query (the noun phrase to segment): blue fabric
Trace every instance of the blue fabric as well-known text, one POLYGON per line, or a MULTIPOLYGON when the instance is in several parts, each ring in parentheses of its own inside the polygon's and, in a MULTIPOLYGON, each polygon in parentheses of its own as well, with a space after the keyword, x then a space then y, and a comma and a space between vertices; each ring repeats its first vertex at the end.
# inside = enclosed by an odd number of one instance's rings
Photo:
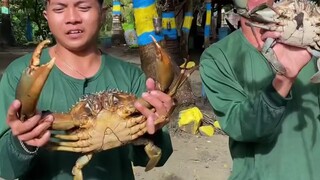
POLYGON ((149 6, 155 3, 155 0, 134 0, 133 3, 133 8, 144 8, 149 6))
POLYGON ((26 29, 26 34, 25 34, 27 41, 32 41, 33 39, 33 31, 32 24, 29 17, 27 18, 26 29))
POLYGON ((144 33, 139 36, 138 37, 138 45, 145 46, 143 45, 147 45, 153 42, 150 36, 151 35, 155 38, 157 42, 158 42, 164 39, 163 35, 158 35, 154 32, 156 31, 151 31, 153 32, 148 32, 144 33))

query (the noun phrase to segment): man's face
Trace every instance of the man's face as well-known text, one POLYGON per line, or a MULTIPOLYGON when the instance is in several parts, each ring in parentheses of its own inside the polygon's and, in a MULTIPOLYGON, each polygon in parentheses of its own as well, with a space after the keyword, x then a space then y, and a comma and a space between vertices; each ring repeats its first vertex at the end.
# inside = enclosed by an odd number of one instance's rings
POLYGON ((65 47, 71 50, 81 50, 89 45, 96 42, 102 19, 102 9, 97 0, 51 0, 47 2, 47 6, 44 14, 48 22, 49 27, 56 39, 56 41, 65 47))
POLYGON ((268 5, 272 6, 273 2, 273 0, 248 0, 247 3, 248 10, 250 10, 259 5, 263 3, 267 3, 268 5))

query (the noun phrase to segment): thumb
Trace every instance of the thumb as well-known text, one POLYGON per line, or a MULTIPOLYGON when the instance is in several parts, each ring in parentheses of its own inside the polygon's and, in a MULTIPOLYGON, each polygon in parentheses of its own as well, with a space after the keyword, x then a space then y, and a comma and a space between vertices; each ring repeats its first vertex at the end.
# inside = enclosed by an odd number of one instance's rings
POLYGON ((21 106, 21 102, 18 100, 14 100, 10 106, 7 113, 7 122, 8 124, 12 121, 17 119, 18 117, 17 115, 19 110, 21 106))
POLYGON ((148 78, 146 82, 147 91, 155 90, 156 89, 156 85, 155 81, 151 78, 148 78))

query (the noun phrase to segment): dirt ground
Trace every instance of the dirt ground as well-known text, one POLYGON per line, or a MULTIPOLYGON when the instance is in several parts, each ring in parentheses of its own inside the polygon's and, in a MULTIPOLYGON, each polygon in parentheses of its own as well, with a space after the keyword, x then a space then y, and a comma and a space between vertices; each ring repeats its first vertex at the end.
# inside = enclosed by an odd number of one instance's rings
POLYGON ((230 173, 232 164, 227 147, 227 137, 223 135, 215 135, 212 137, 197 136, 187 135, 179 136, 173 135, 172 138, 173 147, 174 151, 172 155, 163 167, 159 167, 151 170, 147 172, 144 172, 144 168, 140 167, 134 167, 135 176, 137 180, 226 180, 230 173))
MULTIPOLYGON (((228 148, 228 137, 220 133, 210 137, 189 134, 179 131, 171 132, 174 152, 163 167, 155 168, 147 172, 144 172, 144 168, 140 167, 134 167, 135 176, 137 180, 225 180, 230 175, 232 164, 228 148)), ((194 95, 197 97, 197 105, 203 114, 210 116, 212 113, 211 108, 209 103, 202 103, 201 83, 198 70, 191 75, 190 80, 194 95)), ((16 48, 8 49, 0 49, 0 77, 5 67, 14 59, 30 51, 29 49, 20 49, 16 48)), ((139 63, 139 56, 137 51, 132 50, 125 48, 120 48, 115 48, 107 49, 107 52, 133 63, 139 63)), ((198 59, 200 54, 195 54, 193 58, 198 59)))

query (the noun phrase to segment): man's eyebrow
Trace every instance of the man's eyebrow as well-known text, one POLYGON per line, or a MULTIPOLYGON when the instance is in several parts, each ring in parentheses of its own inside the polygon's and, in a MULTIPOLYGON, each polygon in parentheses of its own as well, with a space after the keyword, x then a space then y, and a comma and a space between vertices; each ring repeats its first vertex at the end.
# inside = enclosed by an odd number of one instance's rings
POLYGON ((52 2, 54 3, 49 3, 53 5, 68 6, 64 3, 58 2, 52 2))
POLYGON ((82 0, 78 1, 74 4, 77 6, 84 3, 92 4, 90 2, 82 0))

